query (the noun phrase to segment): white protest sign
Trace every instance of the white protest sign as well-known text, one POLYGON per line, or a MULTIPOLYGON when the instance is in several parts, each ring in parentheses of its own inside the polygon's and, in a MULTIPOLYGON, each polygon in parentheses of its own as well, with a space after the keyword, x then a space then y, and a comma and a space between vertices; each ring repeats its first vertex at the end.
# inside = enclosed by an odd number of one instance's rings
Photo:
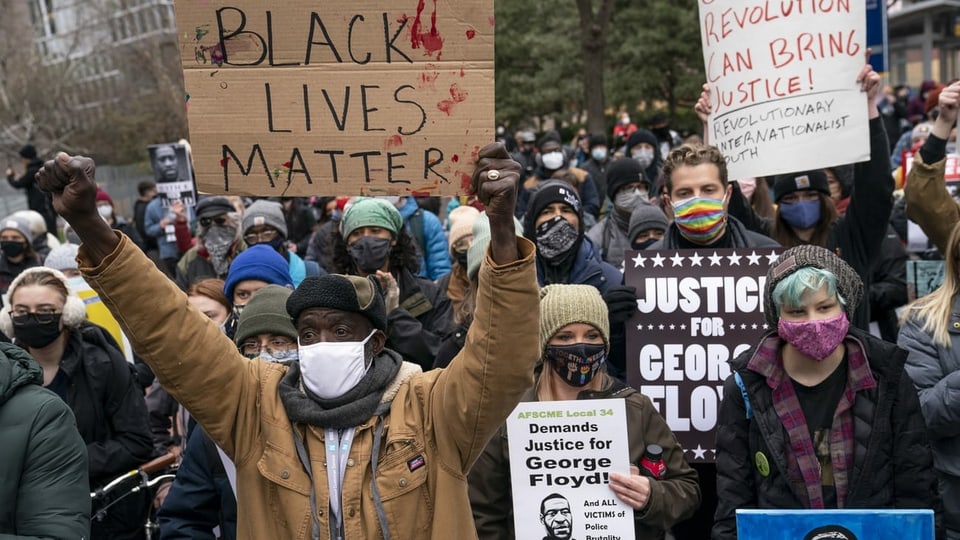
POLYGON ((677 437, 689 462, 709 462, 714 460, 715 431, 724 382, 731 372, 729 362, 758 342, 761 335, 772 329, 764 319, 763 298, 767 270, 782 250, 764 249, 734 249, 627 251, 624 282, 637 288, 638 312, 627 324, 627 382, 649 398, 677 437))
POLYGON ((516 538, 634 538, 633 509, 618 499, 608 485, 610 472, 630 475, 630 464, 625 403, 622 399, 521 402, 507 420, 510 454, 510 463, 516 533, 516 538))
POLYGON ((709 142, 719 148, 727 159, 730 178, 758 177, 865 161, 869 158, 869 133, 866 98, 855 79, 865 63, 866 15, 864 0, 798 0, 775 2, 767 0, 746 0, 735 2, 700 0, 699 9, 702 42, 707 80, 711 93, 712 113, 708 123, 709 142))

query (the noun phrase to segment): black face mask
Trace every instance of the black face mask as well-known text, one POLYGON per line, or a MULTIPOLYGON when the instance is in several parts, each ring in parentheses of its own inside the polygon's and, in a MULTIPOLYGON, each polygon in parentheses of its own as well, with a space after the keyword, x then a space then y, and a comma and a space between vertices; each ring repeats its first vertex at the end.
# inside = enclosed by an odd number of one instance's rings
POLYGON ((606 359, 605 344, 596 344, 578 343, 573 345, 563 346, 547 345, 545 352, 545 360, 566 383, 575 387, 584 387, 592 381, 606 359))
POLYGON ((14 337, 18 343, 22 343, 28 347, 38 349, 48 346, 59 337, 61 330, 60 326, 61 314, 44 315, 28 314, 12 317, 14 329, 14 337))
POLYGON ((349 248, 350 255, 354 262, 360 270, 367 274, 371 274, 382 268, 390 256, 391 247, 391 240, 377 237, 365 236, 354 242, 349 248))
POLYGON ((632 248, 636 250, 643 250, 648 248, 659 240, 656 238, 648 238, 648 239, 638 243, 636 242, 632 243, 632 248))
POLYGON ((536 226, 536 242, 538 254, 547 262, 552 263, 564 259, 577 242, 579 238, 579 232, 573 225, 561 216, 557 216, 536 226))
POLYGON ((26 243, 17 241, 0 241, 0 249, 6 257, 16 257, 22 254, 26 249, 26 243))

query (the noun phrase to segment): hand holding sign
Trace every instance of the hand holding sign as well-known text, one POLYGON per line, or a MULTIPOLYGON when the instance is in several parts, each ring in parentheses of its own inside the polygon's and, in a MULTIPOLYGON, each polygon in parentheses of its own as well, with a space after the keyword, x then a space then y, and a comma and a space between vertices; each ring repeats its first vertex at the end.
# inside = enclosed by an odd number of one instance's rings
POLYGON ((650 479, 639 474, 639 469, 636 465, 631 465, 631 474, 628 476, 615 473, 610 473, 610 487, 618 497, 622 501, 630 506, 635 510, 642 510, 648 504, 651 491, 650 479))
POLYGON ((860 85, 860 90, 867 93, 868 113, 868 118, 873 119, 879 117, 879 111, 876 102, 876 97, 880 89, 880 78, 879 74, 875 72, 872 66, 869 62, 869 57, 871 50, 868 48, 866 52, 867 62, 861 69, 856 80, 860 85))

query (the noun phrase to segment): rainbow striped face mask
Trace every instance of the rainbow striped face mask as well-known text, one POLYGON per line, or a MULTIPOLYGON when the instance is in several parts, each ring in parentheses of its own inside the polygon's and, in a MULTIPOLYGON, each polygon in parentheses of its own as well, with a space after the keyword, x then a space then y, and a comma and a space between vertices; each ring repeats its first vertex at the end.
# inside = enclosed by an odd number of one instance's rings
POLYGON ((683 236, 692 242, 705 245, 713 242, 724 232, 726 220, 723 204, 723 199, 716 199, 700 197, 695 197, 677 202, 673 206, 675 221, 683 236))

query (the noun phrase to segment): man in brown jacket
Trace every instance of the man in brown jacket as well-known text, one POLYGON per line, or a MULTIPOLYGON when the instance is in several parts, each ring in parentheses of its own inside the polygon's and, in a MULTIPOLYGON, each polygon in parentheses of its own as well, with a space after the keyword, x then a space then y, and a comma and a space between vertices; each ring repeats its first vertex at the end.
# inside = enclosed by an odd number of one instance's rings
POLYGON ((499 144, 482 149, 472 184, 490 216, 492 241, 479 274, 476 314, 464 348, 447 369, 424 373, 384 347, 385 312, 383 299, 371 281, 343 276, 306 279, 286 303, 299 335, 299 362, 287 365, 246 360, 217 326, 189 305, 185 298, 126 237, 116 234, 97 216, 93 161, 61 153, 36 176, 41 186, 53 194, 55 209, 71 224, 84 243, 80 251, 81 272, 117 317, 138 353, 151 365, 163 386, 184 405, 237 465, 238 539, 386 538, 405 539, 476 537, 467 496, 466 474, 486 443, 531 384, 537 355, 538 314, 528 308, 538 303, 533 244, 515 235, 512 217, 520 168, 499 144))

